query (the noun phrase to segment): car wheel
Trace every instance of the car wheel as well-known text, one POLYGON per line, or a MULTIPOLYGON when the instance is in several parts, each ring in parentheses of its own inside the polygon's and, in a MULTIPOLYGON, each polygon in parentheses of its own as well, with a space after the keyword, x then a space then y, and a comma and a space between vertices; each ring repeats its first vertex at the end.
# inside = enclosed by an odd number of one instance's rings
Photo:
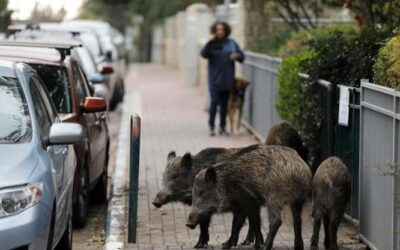
POLYGON ((54 249, 59 250, 70 250, 72 249, 73 235, 73 225, 72 216, 69 216, 67 226, 66 224, 66 228, 56 248, 54 249))
POLYGON ((80 176, 79 182, 78 193, 78 198, 74 205, 73 211, 74 215, 73 219, 74 225, 75 227, 80 228, 84 226, 86 224, 89 210, 90 195, 90 190, 89 175, 86 167, 84 167, 80 176))
MULTIPOLYGON (((53 207, 51 218, 51 222, 50 222, 48 238, 47 243, 47 250, 53 250, 53 246, 54 230, 55 214, 54 208, 53 207)), ((56 204, 52 205, 55 206, 55 205, 56 204)))
POLYGON ((125 91, 124 81, 122 80, 121 79, 119 90, 119 98, 118 98, 120 103, 122 103, 124 99, 125 91))
POLYGON ((110 101, 109 106, 110 104, 109 110, 112 111, 113 111, 117 108, 118 104, 118 100, 115 100, 117 99, 113 97, 110 101))
POLYGON ((94 200, 99 203, 105 203, 107 202, 108 186, 108 170, 109 148, 107 145, 105 164, 104 162, 104 170, 98 182, 92 192, 94 200))

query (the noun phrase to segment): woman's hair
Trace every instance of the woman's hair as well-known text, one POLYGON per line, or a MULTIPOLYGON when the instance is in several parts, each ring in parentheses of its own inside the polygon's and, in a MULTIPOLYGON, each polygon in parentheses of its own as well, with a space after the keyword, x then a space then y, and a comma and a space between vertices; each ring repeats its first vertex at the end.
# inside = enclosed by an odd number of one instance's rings
POLYGON ((214 35, 216 34, 217 26, 222 25, 224 28, 225 33, 225 37, 229 37, 231 33, 232 30, 230 25, 226 22, 222 21, 216 21, 210 28, 210 33, 214 35))

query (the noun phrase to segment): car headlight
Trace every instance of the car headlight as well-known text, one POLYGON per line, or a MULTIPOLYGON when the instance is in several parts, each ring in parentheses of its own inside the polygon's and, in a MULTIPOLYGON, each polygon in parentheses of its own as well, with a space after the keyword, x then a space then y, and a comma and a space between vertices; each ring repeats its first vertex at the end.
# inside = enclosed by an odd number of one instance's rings
POLYGON ((33 206, 39 202, 42 196, 43 188, 43 183, 39 182, 40 183, 34 183, 23 186, 3 189, 0 189, 0 218, 16 214, 21 212, 33 206))

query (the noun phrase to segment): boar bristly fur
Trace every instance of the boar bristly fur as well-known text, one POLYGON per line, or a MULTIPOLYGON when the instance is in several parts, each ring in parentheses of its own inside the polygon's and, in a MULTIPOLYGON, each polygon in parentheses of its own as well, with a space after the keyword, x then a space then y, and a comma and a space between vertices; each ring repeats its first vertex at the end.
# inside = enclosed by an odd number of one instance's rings
POLYGON ((286 146, 291 148, 297 151, 301 158, 307 163, 308 157, 308 152, 307 148, 303 144, 303 142, 297 130, 290 124, 286 122, 282 122, 276 125, 275 125, 269 130, 266 141, 266 145, 277 145, 286 146))
POLYGON ((270 250, 277 232, 282 222, 281 213, 284 206, 289 205, 292 211, 295 235, 295 249, 303 249, 303 242, 301 234, 301 213, 304 202, 311 192, 311 172, 308 166, 294 150, 287 147, 281 146, 253 145, 239 151, 228 159, 202 170, 196 177, 193 188, 193 196, 192 209, 186 226, 193 228, 203 220, 214 213, 233 212, 234 220, 231 237, 222 247, 228 248, 237 244, 238 231, 242 225, 245 217, 247 216, 256 238, 255 248, 259 248, 263 242, 260 226, 260 206, 267 205, 270 226, 264 248, 270 250))
POLYGON ((326 249, 333 250, 338 250, 337 239, 337 232, 345 210, 346 206, 349 201, 351 193, 351 178, 347 168, 343 162, 338 157, 330 157, 320 165, 315 174, 313 182, 313 208, 314 230, 311 242, 311 249, 318 249, 319 233, 322 220, 324 224, 325 237, 324 244, 326 249))
MULTIPOLYGON (((192 199, 192 189, 195 177, 202 169, 208 166, 224 160, 239 150, 240 149, 211 148, 207 148, 192 156, 189 152, 182 156, 176 156, 175 152, 170 152, 167 158, 167 165, 163 175, 162 188, 157 194, 153 201, 153 205, 158 208, 170 202, 183 202, 184 204, 191 205, 192 199)), ((210 222, 210 218, 202 220, 200 227, 200 234, 198 243, 195 246, 195 248, 202 248, 208 245, 209 235, 208 229, 210 222)), ((249 229, 248 239, 246 243, 251 244, 253 235, 249 229)))

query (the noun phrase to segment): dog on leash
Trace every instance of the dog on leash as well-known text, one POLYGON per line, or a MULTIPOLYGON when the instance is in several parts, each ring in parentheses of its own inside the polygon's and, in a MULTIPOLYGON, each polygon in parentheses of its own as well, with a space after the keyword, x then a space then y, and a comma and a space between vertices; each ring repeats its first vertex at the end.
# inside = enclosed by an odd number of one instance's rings
POLYGON ((228 113, 230 125, 231 133, 235 132, 234 131, 235 116, 237 112, 238 114, 237 123, 237 129, 239 132, 241 125, 242 112, 245 99, 245 93, 246 89, 250 83, 245 79, 241 77, 236 77, 235 80, 235 85, 230 94, 228 104, 228 113))

